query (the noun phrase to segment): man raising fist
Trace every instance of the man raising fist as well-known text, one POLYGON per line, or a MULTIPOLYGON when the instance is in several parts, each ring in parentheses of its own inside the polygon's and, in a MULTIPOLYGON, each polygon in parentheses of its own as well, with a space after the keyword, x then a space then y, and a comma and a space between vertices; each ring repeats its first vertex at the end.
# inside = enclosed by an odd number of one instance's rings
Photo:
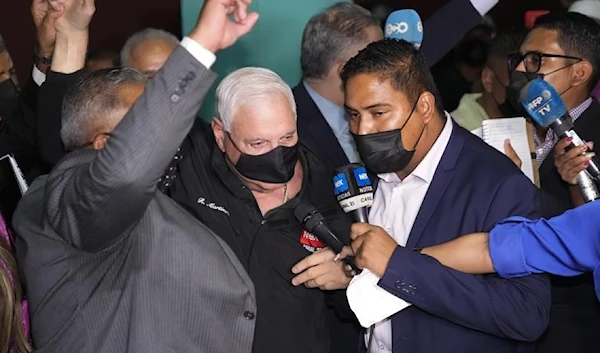
MULTIPOLYGON (((110 69, 94 72, 78 83, 66 94, 62 109, 61 140, 69 152, 48 175, 37 179, 19 205, 14 217, 18 257, 27 285, 32 315, 32 332, 36 351, 69 353, 134 352, 208 352, 212 353, 251 352, 256 312, 255 287, 229 247, 201 223, 157 190, 157 181, 191 127, 202 100, 216 76, 208 69, 215 61, 215 51, 228 47, 252 28, 259 15, 246 13, 250 0, 207 0, 204 5, 197 25, 151 82, 147 83, 144 76, 132 69, 110 69)), ((45 87, 49 89, 64 77, 71 77, 84 67, 89 25, 95 9, 94 0, 48 0, 56 16, 56 42, 52 64, 45 87)))

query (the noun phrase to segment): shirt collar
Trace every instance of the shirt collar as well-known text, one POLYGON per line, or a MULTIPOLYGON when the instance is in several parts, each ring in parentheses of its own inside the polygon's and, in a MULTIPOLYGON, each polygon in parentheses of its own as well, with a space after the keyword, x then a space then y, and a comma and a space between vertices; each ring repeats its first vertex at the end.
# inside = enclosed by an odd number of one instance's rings
MULTIPOLYGON (((589 107, 593 100, 591 97, 584 101, 579 105, 569 110, 569 115, 574 123, 589 107)), ((535 144, 537 148, 547 142, 551 149, 554 145, 557 139, 552 129, 548 129, 544 140, 542 141, 537 134, 533 134, 535 144)), ((540 163, 546 158, 543 152, 538 161, 540 163)))
MULTIPOLYGON (((417 166, 405 179, 406 180, 412 177, 416 177, 428 184, 432 181, 436 170, 439 163, 449 142, 453 128, 452 117, 445 111, 446 122, 442 131, 433 145, 421 162, 417 166)), ((385 182, 390 183, 401 183, 402 181, 397 175, 396 173, 386 173, 384 174, 379 174, 378 177, 385 182)))
POLYGON ((349 127, 349 121, 345 110, 341 107, 325 98, 311 88, 309 84, 303 81, 303 85, 311 98, 314 102, 326 121, 333 131, 335 136, 338 137, 347 131, 349 127))
POLYGON ((588 109, 591 104, 593 100, 591 97, 569 111, 569 114, 574 122, 577 119, 588 109))

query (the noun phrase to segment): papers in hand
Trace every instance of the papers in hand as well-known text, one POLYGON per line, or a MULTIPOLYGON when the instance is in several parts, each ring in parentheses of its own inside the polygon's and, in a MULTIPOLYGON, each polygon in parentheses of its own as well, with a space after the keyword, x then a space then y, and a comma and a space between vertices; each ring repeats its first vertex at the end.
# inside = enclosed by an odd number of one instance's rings
POLYGON ((350 307, 363 327, 367 328, 390 317, 400 311, 410 306, 411 304, 395 296, 379 286, 378 285, 380 278, 365 268, 361 273, 352 279, 346 292, 350 307))
POLYGON ((27 182, 14 157, 10 155, 6 155, 0 158, 0 188, 4 189, 13 187, 17 187, 19 190, 21 195, 25 194, 28 188, 27 182))
POLYGON ((488 144, 504 154, 505 154, 504 143, 506 139, 510 140, 511 145, 519 157, 522 163, 521 170, 531 181, 539 187, 539 179, 538 168, 534 153, 535 151, 533 139, 533 129, 523 116, 514 118, 489 119, 482 122, 482 127, 472 131, 472 133, 480 137, 488 144))

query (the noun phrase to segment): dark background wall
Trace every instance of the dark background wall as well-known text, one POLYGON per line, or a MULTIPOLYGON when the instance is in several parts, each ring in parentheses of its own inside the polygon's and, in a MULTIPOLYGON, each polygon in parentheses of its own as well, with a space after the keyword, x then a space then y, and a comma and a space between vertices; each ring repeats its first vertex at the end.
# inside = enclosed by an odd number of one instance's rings
MULTIPOLYGON (((569 0, 499 0, 499 3, 490 14, 499 25, 510 25, 515 26, 523 24, 525 11, 530 10, 537 10, 542 9, 555 10, 564 9, 565 7, 561 5, 561 1, 565 1, 569 2, 569 0)), ((395 10, 405 8, 413 8, 419 13, 422 18, 426 18, 438 8, 449 1, 447 0, 356 0, 355 2, 369 9, 375 3, 380 3, 387 4, 395 10)))
MULTIPOLYGON (((151 26, 164 29, 179 35, 181 30, 180 9, 180 2, 176 0, 96 0, 96 14, 91 27, 90 50, 110 49, 118 51, 128 36, 139 29, 151 26)), ((30 1, 26 0, 0 0, 0 32, 3 36, 14 60, 21 82, 25 81, 29 76, 32 63, 32 48, 34 40, 34 30, 29 11, 30 1)), ((498 25, 522 25, 525 10, 546 9, 555 10, 564 8, 560 5, 560 0, 500 0, 499 5, 490 13, 498 25)), ((357 0, 358 3, 368 8, 375 2, 384 2, 396 8, 415 8, 424 19, 447 1, 443 0, 357 0)))

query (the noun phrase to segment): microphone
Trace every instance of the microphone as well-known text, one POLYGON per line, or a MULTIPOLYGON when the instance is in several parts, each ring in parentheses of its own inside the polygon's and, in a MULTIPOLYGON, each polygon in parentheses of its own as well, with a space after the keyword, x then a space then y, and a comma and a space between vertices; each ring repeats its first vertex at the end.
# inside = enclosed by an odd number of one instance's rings
POLYGON ((419 15, 415 10, 409 9, 393 11, 388 17, 386 21, 384 33, 385 35, 385 39, 405 40, 414 45, 418 49, 419 49, 423 40, 423 27, 421 19, 419 15))
MULTIPOLYGON (((577 147, 585 145, 585 141, 580 138, 573 128, 573 122, 560 96, 550 84, 543 80, 539 79, 535 79, 526 85, 521 92, 521 103, 531 118, 542 127, 551 127, 556 135, 561 139, 568 137, 572 138, 572 147, 577 147)), ((596 161, 592 158, 589 165, 586 169, 595 180, 600 179, 600 170, 596 161)))
POLYGON ((364 166, 359 163, 354 163, 336 169, 336 173, 333 178, 334 190, 334 194, 341 207, 345 213, 350 214, 355 222, 361 222, 368 223, 368 211, 373 203, 373 188, 370 179, 364 166))
MULTIPOLYGON (((300 223, 304 229, 313 234, 329 247, 334 253, 339 254, 346 245, 324 222, 324 218, 318 210, 312 205, 306 202, 301 202, 296 208, 294 213, 296 218, 300 223)), ((345 263, 351 266, 356 273, 360 273, 360 269, 357 268, 352 257, 343 258, 345 263)))
MULTIPOLYGON (((557 137, 561 138, 572 137, 572 142, 568 149, 585 145, 585 141, 580 138, 573 128, 573 122, 558 92, 547 82, 541 79, 535 79, 523 87, 520 97, 522 106, 531 118, 539 125, 543 127, 551 127, 557 137)), ((600 170, 596 161, 592 158, 589 165, 585 171, 581 171, 586 175, 578 175, 578 184, 582 193, 587 202, 597 199, 599 195, 592 181, 586 179, 600 180, 600 170)))

